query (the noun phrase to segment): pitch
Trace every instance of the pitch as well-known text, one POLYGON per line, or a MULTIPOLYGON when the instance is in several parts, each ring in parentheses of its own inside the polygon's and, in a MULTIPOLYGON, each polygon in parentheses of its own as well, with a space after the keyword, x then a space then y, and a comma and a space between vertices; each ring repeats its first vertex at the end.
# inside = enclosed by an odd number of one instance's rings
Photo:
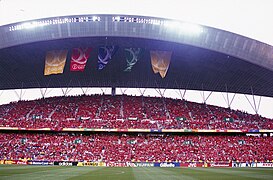
POLYGON ((249 180, 256 179, 273 179, 273 169, 271 168, 214 168, 160 168, 152 167, 148 168, 136 167, 138 168, 122 167, 73 167, 39 166, 22 166, 4 165, 0 165, 0 180, 4 179, 33 180, 45 179, 49 180, 53 179, 64 180, 74 180, 72 179, 79 180, 95 179, 128 180, 164 180, 181 179, 185 180, 206 179, 212 180, 217 179, 230 179, 234 180, 238 179, 242 180, 245 179, 249 180))

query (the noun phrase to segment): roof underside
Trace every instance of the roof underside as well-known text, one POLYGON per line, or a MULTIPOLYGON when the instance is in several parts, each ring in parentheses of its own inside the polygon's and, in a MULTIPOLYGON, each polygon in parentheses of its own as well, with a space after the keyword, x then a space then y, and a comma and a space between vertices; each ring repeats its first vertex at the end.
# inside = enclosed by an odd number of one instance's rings
POLYGON ((88 38, 75 38, 40 42, 11 47, 0 50, 0 79, 1 77, 0 89, 5 89, 55 87, 119 87, 146 88, 187 89, 242 93, 245 94, 252 94, 273 97, 273 71, 267 69, 250 63, 240 59, 216 52, 187 45, 163 41, 136 38, 108 37, 107 41, 104 37, 92 37, 88 38), (44 76, 45 55, 47 51, 55 49, 68 49, 69 53, 63 74, 56 75, 44 76), (159 74, 154 74, 152 70, 149 50, 168 50, 173 52, 169 69, 166 76, 163 80, 159 74), (84 72, 69 72, 71 50, 76 47, 94 47, 84 72), (118 45, 119 49, 116 54, 102 71, 97 70, 97 58, 98 46, 107 45, 118 45), (124 72, 126 65, 125 55, 123 49, 129 47, 140 47, 145 49, 145 53, 130 72, 124 72))

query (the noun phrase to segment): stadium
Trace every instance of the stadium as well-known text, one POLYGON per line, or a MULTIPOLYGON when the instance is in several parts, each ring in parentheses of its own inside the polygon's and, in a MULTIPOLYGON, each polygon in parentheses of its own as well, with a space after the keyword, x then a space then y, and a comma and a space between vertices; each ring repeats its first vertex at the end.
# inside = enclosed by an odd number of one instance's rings
MULTIPOLYGON (((34 9, 41 5, 26 1, 21 4, 15 0, 8 1, 2 0, 0 4, 0 53, 0 179, 168 179, 273 179, 273 116, 260 114, 260 110, 267 108, 272 111, 272 106, 268 105, 261 106, 261 98, 273 98, 273 43, 259 38, 246 36, 226 29, 204 23, 196 23, 173 18, 172 16, 155 14, 136 8, 140 13, 125 11, 123 7, 118 11, 109 11, 103 2, 89 1, 98 3, 90 10, 81 12, 80 5, 75 11, 53 14, 48 8, 48 15, 34 9), (243 96, 251 108, 252 113, 234 107, 235 102, 241 102, 243 96), (200 101, 192 101, 187 98, 191 92, 198 92, 200 101), (19 9, 18 14, 9 12, 13 6, 19 9), (217 105, 220 96, 225 105, 217 105), (29 16, 30 9, 35 16, 29 16), (214 94, 221 95, 213 99, 214 94)), ((132 4, 121 1, 108 5, 115 9, 118 2, 128 8, 132 4)), ((167 12, 173 9, 166 7, 167 12)))

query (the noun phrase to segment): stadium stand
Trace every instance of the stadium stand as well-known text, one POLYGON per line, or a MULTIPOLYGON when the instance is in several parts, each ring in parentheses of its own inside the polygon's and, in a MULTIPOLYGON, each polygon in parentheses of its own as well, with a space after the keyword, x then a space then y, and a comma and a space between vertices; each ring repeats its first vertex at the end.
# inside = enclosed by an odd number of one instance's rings
POLYGON ((91 161, 118 162, 129 162, 133 161, 148 162, 186 162, 201 161, 228 162, 235 161, 244 162, 248 161, 265 162, 273 160, 273 150, 272 137, 259 137, 231 135, 226 136, 220 135, 189 135, 157 134, 126 134, 122 133, 116 134, 92 134, 44 133, 0 133, 0 159, 10 159, 14 160, 23 159, 49 161, 82 161, 86 160, 91 161))
POLYGON ((245 130, 254 129, 273 129, 273 120, 256 115, 249 114, 236 110, 177 99, 153 97, 135 96, 119 95, 115 96, 105 95, 83 95, 79 96, 54 97, 29 101, 20 101, 0 106, 0 127, 42 128, 98 128, 151 129, 218 129, 222 130, 229 129, 245 130))

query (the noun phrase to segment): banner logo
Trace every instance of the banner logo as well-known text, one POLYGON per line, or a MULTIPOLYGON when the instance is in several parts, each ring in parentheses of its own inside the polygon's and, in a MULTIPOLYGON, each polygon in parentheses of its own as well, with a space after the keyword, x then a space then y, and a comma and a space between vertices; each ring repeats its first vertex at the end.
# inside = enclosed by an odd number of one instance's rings
POLYGON ((64 67, 66 62, 67 54, 68 51, 66 50, 55 50, 51 51, 48 51, 46 56, 45 65, 44 75, 57 74, 63 73, 64 67))
POLYGON ((74 48, 73 51, 71 58, 70 71, 84 71, 87 61, 90 55, 90 53, 92 50, 92 48, 74 48))
POLYGON ((130 72, 135 64, 136 64, 140 55, 142 51, 142 49, 140 48, 126 48, 125 50, 126 58, 127 66, 125 70, 123 71, 128 72, 130 72))
POLYGON ((112 59, 113 56, 116 52, 118 48, 117 46, 103 46, 105 47, 101 47, 99 48, 98 59, 98 69, 101 70, 107 65, 110 59, 112 59))

